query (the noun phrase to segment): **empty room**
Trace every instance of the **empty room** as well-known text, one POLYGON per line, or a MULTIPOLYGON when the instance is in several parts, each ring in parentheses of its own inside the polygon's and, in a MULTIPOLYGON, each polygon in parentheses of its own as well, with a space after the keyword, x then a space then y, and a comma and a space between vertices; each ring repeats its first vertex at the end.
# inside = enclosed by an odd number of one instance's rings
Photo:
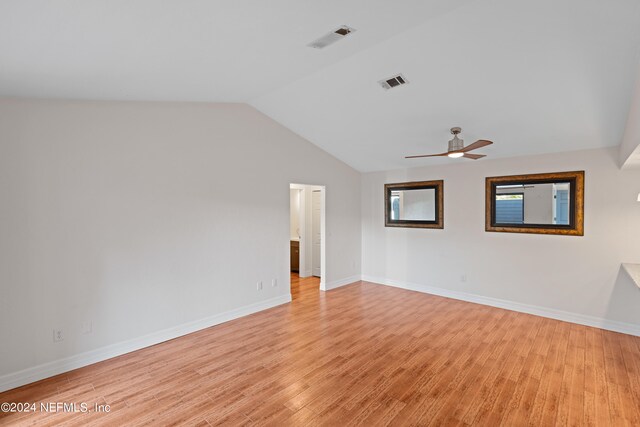
POLYGON ((0 0, 0 426, 640 426, 640 3, 636 0, 324 0, 0 0))

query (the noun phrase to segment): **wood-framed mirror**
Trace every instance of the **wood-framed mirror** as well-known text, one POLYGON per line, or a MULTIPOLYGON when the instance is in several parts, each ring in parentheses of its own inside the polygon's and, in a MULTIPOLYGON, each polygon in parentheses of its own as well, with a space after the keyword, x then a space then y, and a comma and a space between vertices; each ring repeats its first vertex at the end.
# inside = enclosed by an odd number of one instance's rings
POLYGON ((424 228, 444 229, 443 179, 433 181, 426 181, 385 184, 384 188, 385 194, 385 227, 393 227, 424 228))
POLYGON ((584 236, 584 171, 565 172, 491 177, 486 178, 485 199, 485 230, 491 232, 504 232, 584 236))

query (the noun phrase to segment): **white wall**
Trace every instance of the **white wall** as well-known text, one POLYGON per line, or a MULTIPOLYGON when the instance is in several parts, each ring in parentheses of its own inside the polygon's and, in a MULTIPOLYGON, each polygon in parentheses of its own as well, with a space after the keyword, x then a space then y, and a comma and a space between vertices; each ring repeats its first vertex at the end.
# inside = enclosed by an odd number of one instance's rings
POLYGON ((620 164, 623 168, 630 167, 640 167, 640 66, 639 66, 633 91, 624 133, 622 141, 619 150, 619 160, 620 164))
POLYGON ((554 204, 553 193, 553 184, 543 184, 541 185, 536 185, 530 188, 523 188, 524 198, 524 224, 553 224, 553 208, 554 204))
POLYGON ((362 187, 363 243, 363 277, 368 280, 426 290, 441 289, 443 294, 468 294, 503 300, 633 325, 640 331, 640 291, 620 269, 621 262, 640 262, 640 204, 636 201, 640 186, 640 170, 618 170, 618 149, 612 148, 516 158, 474 161, 463 159, 457 164, 364 174, 362 187), (500 233, 484 232, 484 177, 506 175, 566 171, 586 170, 585 199, 585 237, 500 233), (444 230, 426 229, 384 228, 383 185, 390 182, 433 180, 444 179, 444 230))
POLYGON ((402 197, 400 207, 400 219, 411 220, 435 220, 435 190, 431 189, 424 189, 422 190, 401 191, 402 197))
POLYGON ((197 321, 257 304, 286 301, 289 297, 289 183, 294 182, 326 185, 327 283, 343 282, 360 275, 360 174, 246 104, 74 102, 0 99, 0 347, 0 388, 3 383, 3 375, 40 365, 43 375, 76 363, 41 365, 197 321), (59 343, 52 343, 52 328, 64 328, 65 340, 59 343), (93 333, 81 334, 83 322, 93 321, 93 333), (258 279, 265 283, 262 292, 255 289, 258 279), (276 278, 280 285, 271 288, 271 279, 276 278))

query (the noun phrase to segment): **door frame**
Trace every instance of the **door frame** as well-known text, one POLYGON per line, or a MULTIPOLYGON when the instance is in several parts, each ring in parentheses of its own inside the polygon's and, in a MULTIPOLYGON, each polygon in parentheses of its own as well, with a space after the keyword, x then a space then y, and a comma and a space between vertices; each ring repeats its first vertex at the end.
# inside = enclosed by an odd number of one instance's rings
POLYGON ((300 277, 309 277, 313 275, 311 257, 309 257, 309 262, 307 262, 307 254, 310 254, 312 249, 312 239, 311 235, 312 231, 311 216, 311 211, 308 219, 306 214, 307 202, 311 207, 312 199, 311 195, 313 190, 320 190, 320 200, 321 204, 320 209, 321 245, 320 261, 321 265, 320 289, 326 292, 326 274, 327 270, 326 253, 326 185, 291 183, 288 188, 300 190, 300 204, 299 217, 300 233, 301 237, 300 242, 300 258, 299 263, 300 277), (307 248, 307 241, 309 245, 307 248))
POLYGON ((321 249, 323 240, 321 219, 322 213, 322 192, 319 188, 314 188, 310 191, 311 197, 311 220, 310 224, 311 230, 310 237, 311 235, 311 246, 312 250, 310 259, 311 261, 311 276, 322 278, 322 249, 321 249), (316 230, 320 233, 320 247, 319 252, 321 253, 316 254, 316 248, 315 244, 316 230), (319 211, 317 219, 315 217, 315 211, 316 195, 319 211), (318 275, 316 275, 316 268, 319 268, 318 275), (316 259, 316 255, 318 260, 319 266, 317 266, 316 259), (318 228, 316 229, 316 224, 318 228))

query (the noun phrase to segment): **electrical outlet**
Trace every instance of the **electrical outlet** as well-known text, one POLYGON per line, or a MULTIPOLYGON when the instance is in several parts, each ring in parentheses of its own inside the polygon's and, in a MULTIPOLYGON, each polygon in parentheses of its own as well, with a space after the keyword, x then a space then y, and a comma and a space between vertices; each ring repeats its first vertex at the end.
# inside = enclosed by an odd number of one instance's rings
POLYGON ((64 337, 63 330, 59 329, 54 329, 53 332, 53 342, 59 342, 64 340, 64 337))
POLYGON ((277 279, 275 278, 273 279, 272 280, 272 287, 274 287, 274 288, 278 286, 277 279))
POLYGON ((263 286, 262 281, 258 281, 257 284, 257 289, 258 291, 262 290, 263 286))

